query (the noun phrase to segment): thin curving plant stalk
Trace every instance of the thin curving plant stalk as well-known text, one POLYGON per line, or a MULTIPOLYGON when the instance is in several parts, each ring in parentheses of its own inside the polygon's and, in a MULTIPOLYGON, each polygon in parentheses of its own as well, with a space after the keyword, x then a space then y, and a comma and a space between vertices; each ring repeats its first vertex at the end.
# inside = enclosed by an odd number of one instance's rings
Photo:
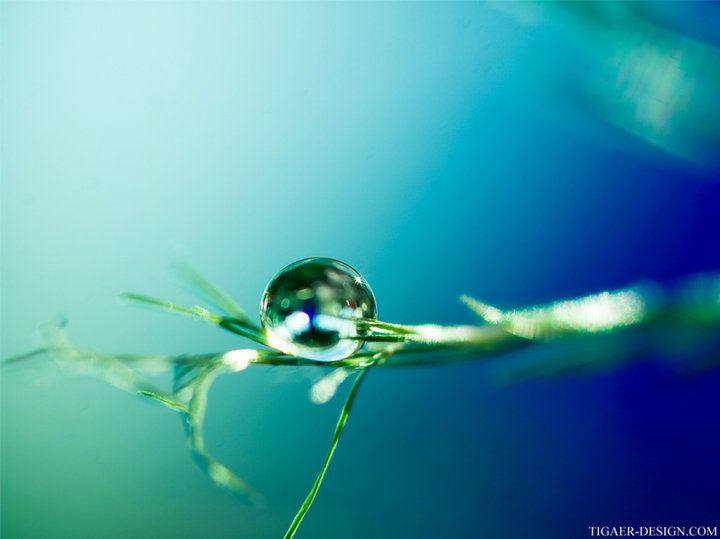
POLYGON ((293 538, 317 497, 361 387, 370 369, 440 366, 458 362, 485 361, 497 380, 506 383, 540 377, 553 377, 615 368, 643 358, 665 359, 682 373, 697 373, 720 366, 720 275, 693 276, 673 288, 648 283, 551 304, 506 311, 464 295, 461 300, 477 318, 476 325, 404 325, 377 320, 372 292, 362 278, 348 266, 328 259, 308 259, 287 267, 272 280, 263 295, 260 326, 251 320, 235 301, 191 269, 183 267, 183 274, 216 312, 200 305, 185 306, 139 294, 125 294, 125 298, 135 303, 202 320, 255 343, 260 348, 240 348, 224 352, 178 356, 107 354, 76 347, 66 336, 63 322, 42 326, 45 347, 4 360, 3 367, 16 366, 41 355, 48 355, 67 369, 104 380, 119 389, 147 397, 180 414, 185 426, 188 446, 198 465, 215 484, 252 505, 264 505, 263 495, 219 461, 206 448, 204 429, 209 392, 215 380, 223 374, 241 372, 255 365, 325 367, 330 373, 312 386, 310 399, 319 403, 329 401, 345 378, 357 372, 341 411, 318 475, 283 537, 293 538), (171 389, 158 388, 141 373, 150 366, 174 373, 171 389), (321 271, 307 267, 307 261, 322 265, 321 271), (327 293, 336 284, 336 296, 327 293))

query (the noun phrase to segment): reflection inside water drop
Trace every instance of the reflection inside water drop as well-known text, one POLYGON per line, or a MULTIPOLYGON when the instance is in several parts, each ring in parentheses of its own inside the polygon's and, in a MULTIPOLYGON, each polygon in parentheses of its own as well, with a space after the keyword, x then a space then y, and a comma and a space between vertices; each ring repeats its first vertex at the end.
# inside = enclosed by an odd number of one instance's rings
POLYGON ((334 361, 348 357, 357 351, 363 343, 354 337, 360 335, 357 325, 357 319, 374 319, 377 315, 376 301, 370 287, 358 272, 343 262, 328 258, 307 258, 289 265, 279 272, 267 285, 261 301, 261 321, 266 331, 270 345, 292 355, 323 361, 334 361))

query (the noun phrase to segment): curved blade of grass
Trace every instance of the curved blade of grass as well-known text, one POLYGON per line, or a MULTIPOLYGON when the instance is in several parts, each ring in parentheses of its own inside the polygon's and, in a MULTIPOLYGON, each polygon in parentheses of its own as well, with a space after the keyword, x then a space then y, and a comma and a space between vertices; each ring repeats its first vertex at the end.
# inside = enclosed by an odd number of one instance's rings
POLYGON ((126 292, 120 295, 122 298, 139 303, 154 307, 171 312, 193 317, 199 318, 214 324, 219 324, 223 317, 213 313, 202 307, 198 306, 194 306, 190 307, 179 305, 169 301, 160 299, 143 294, 126 292))
POLYGON ((314 483, 284 536, 284 539, 291 539, 296 533, 300 525, 313 503, 319 490, 346 424, 354 402, 361 384, 369 370, 369 367, 364 367, 360 372, 356 378, 345 402, 337 422, 331 444, 322 465, 319 473, 316 478, 314 483))
POLYGON ((181 277, 202 297, 228 315, 237 320, 252 324, 246 313, 235 301, 231 296, 220 289, 208 280, 187 263, 177 264, 176 268, 181 277))
POLYGON ((185 416, 187 420, 187 438, 190 449, 197 463, 216 485, 235 494, 245 501, 256 506, 265 506, 265 499, 263 495, 217 460, 205 447, 204 426, 209 390, 217 376, 224 372, 224 366, 220 362, 210 367, 197 377, 193 385, 192 397, 190 399, 185 416))
POLYGON ((157 401, 167 407, 175 411, 185 413, 189 413, 189 409, 187 405, 183 403, 153 392, 145 390, 142 390, 137 393, 143 396, 151 398, 157 401))
POLYGON ((179 314, 203 320, 207 322, 254 341, 260 344, 267 345, 266 339, 260 328, 243 320, 229 317, 225 317, 211 312, 203 307, 197 306, 188 307, 176 304, 172 302, 137 293, 125 293, 120 296, 131 301, 179 314))
POLYGON ((115 355, 80 349, 74 346, 65 333, 62 325, 51 323, 40 327, 44 339, 48 344, 44 351, 61 366, 77 373, 94 376, 103 380, 123 391, 134 393, 140 390, 148 391, 159 394, 164 394, 162 390, 146 380, 134 369, 129 366, 115 355))

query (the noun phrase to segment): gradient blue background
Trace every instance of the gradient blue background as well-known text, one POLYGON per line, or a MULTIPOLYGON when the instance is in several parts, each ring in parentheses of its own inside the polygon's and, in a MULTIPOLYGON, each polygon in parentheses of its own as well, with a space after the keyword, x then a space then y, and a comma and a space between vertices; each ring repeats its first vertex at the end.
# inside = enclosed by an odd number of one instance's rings
MULTIPOLYGON (((593 42, 563 17, 529 4, 470 4, 5 3, 2 7, 2 353, 7 356, 36 346, 35 327, 59 313, 68 316, 70 336, 83 347, 122 352, 173 353, 213 351, 239 347, 236 338, 188 319, 122 306, 116 296, 127 289, 187 302, 190 296, 167 270, 175 260, 189 261, 254 312, 267 279, 291 260, 314 255, 337 257, 360 269, 374 288, 382 319, 406 322, 467 322, 472 319, 456 299, 463 291, 508 308, 619 287, 647 277, 667 284, 689 273, 720 268, 720 186, 716 165, 673 154, 603 120, 590 106, 576 107, 562 96, 597 68, 593 42)), ((315 538, 474 537, 586 537, 589 525, 720 524, 719 374, 687 380, 651 364, 602 375, 498 387, 479 363, 460 366, 371 372, 319 497, 298 536, 315 538)), ((189 458, 179 419, 167 410, 91 379, 65 375, 44 360, 2 373, 2 534, 3 538, 280 537, 319 468, 341 401, 315 406, 306 397, 313 371, 257 368, 218 380, 209 401, 208 445, 267 495, 270 504, 263 510, 246 507, 213 486, 189 458)), ((686 26, 705 37, 715 7, 684 8, 686 26)), ((707 110, 707 122, 717 122, 717 111, 707 110)))

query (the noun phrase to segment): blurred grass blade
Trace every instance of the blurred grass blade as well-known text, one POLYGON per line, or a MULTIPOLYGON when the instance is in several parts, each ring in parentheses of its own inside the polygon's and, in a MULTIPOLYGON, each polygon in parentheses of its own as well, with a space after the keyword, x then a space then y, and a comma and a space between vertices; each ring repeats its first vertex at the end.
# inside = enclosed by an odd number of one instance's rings
POLYGON ((248 324, 252 323, 245 312, 235 301, 231 296, 220 289, 208 280, 188 264, 183 263, 176 266, 177 270, 181 277, 191 285, 192 289, 209 302, 231 317, 248 324))
POLYGON ((184 413, 188 413, 189 409, 187 405, 181 402, 170 399, 159 394, 148 391, 142 390, 138 392, 139 394, 150 398, 155 400, 159 402, 165 406, 175 411, 183 412, 184 413))
POLYGON ((0 367, 6 367, 14 364, 21 363, 36 357, 48 354, 51 352, 51 348, 47 347, 42 347, 31 351, 6 358, 0 362, 0 367))
POLYGON ((217 460, 206 448, 204 434, 204 424, 207 408, 208 392, 216 377, 225 371, 223 364, 219 362, 208 368, 196 378, 191 386, 192 390, 192 395, 189 401, 187 413, 187 434, 189 446, 196 461, 216 485, 234 494, 252 505, 259 506, 265 506, 265 499, 263 495, 217 460))
MULTIPOLYGON (((126 392, 135 393, 139 391, 147 391, 159 394, 165 394, 162 390, 142 378, 137 371, 128 365, 126 361, 120 359, 114 355, 79 349, 68 339, 62 327, 56 324, 46 324, 40 327, 43 337, 48 345, 45 350, 60 365, 69 370, 83 374, 97 377, 126 392)), ((158 356, 149 356, 151 360, 156 361, 158 356)))
POLYGON ((497 325, 512 334, 531 339, 543 339, 560 337, 567 334, 599 333, 637 324, 648 316, 649 308, 653 295, 649 289, 629 288, 610 292, 604 292, 571 300, 561 301, 541 306, 509 311, 504 311, 465 295, 461 296, 461 301, 488 324, 497 325))
POLYGON ((337 390, 351 373, 351 369, 344 367, 339 367, 312 384, 310 391, 310 400, 316 404, 324 404, 331 400, 337 392, 337 390))

